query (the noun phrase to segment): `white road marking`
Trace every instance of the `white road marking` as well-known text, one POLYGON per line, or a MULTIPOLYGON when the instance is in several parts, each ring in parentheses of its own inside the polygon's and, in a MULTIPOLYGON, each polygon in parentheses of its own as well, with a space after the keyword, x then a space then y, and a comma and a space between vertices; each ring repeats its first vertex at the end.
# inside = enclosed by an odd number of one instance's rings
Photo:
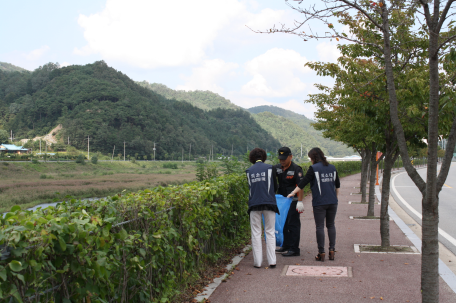
MULTIPOLYGON (((396 177, 400 175, 406 173, 404 172, 393 177, 392 182, 392 189, 395 194, 398 198, 404 205, 405 206, 420 219, 422 219, 422 215, 403 199, 401 195, 397 192, 396 187, 394 184, 396 177)), ((456 246, 456 239, 451 236, 440 228, 438 228, 438 230, 439 234, 455 246, 456 246)))

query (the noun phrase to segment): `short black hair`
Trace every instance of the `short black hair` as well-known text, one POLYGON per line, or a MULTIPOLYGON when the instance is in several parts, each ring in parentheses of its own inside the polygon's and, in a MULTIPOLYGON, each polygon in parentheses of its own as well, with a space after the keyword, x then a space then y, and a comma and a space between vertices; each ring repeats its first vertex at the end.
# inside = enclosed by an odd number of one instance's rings
POLYGON ((267 158, 267 155, 265 150, 260 148, 255 148, 250 152, 249 157, 249 161, 253 164, 254 164, 258 161, 256 160, 262 160, 260 161, 265 162, 267 158))

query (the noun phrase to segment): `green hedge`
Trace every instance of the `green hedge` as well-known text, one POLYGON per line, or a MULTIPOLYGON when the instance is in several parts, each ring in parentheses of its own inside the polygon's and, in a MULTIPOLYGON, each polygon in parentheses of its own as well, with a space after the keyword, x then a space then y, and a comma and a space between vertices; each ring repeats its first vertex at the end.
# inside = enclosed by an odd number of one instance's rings
POLYGON ((210 262, 219 258, 225 249, 239 244, 249 236, 249 222, 247 212, 248 187, 244 176, 227 175, 208 182, 202 182, 164 188, 160 187, 123 196, 116 196, 96 202, 72 200, 46 209, 33 212, 21 210, 19 206, 14 206, 1 221, 0 240, 3 253, 8 246, 9 257, 0 261, 0 302, 9 302, 12 296, 14 302, 25 302, 33 296, 33 302, 169 302, 180 288, 210 262), (114 225, 125 221, 131 221, 118 227, 114 225))

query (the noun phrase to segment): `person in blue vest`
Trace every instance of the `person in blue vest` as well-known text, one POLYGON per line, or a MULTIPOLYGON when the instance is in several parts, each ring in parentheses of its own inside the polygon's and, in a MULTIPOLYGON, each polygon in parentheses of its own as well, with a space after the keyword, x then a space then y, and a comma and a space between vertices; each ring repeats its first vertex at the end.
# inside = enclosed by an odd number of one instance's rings
POLYGON ((267 156, 265 150, 258 148, 254 148, 249 155, 249 160, 253 165, 246 170, 246 174, 249 187, 249 192, 248 211, 250 218, 251 234, 252 246, 254 261, 254 267, 259 268, 262 266, 262 258, 263 260, 261 233, 262 229, 262 215, 264 216, 266 240, 266 252, 269 265, 270 268, 275 268, 276 264, 275 245, 276 245, 275 232, 275 214, 279 212, 276 201, 275 192, 277 189, 277 183, 274 170, 271 165, 265 163, 267 156))
POLYGON ((336 231, 335 224, 335 219, 337 211, 338 201, 338 196, 340 185, 339 176, 334 165, 329 164, 320 148, 313 148, 307 153, 312 163, 303 179, 299 182, 298 187, 287 197, 291 197, 310 183, 312 194, 312 202, 314 217, 316 228, 316 234, 318 249, 318 255, 314 258, 318 261, 325 261, 325 236, 324 227, 326 218, 326 226, 328 231, 329 245, 329 260, 334 260, 335 256, 336 231))

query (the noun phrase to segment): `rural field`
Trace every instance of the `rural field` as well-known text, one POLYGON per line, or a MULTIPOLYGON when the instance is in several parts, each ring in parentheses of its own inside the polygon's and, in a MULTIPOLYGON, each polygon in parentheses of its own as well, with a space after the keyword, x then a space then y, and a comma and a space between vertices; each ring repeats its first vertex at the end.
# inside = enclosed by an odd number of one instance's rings
POLYGON ((78 198, 102 197, 119 193, 124 190, 135 191, 162 185, 187 183, 196 179, 196 162, 163 162, 143 161, 134 163, 120 161, 118 162, 99 162, 95 164, 88 162, 84 165, 73 162, 41 162, 37 163, 25 162, 0 162, 0 212, 5 212, 15 205, 19 205, 24 209, 43 203, 61 201, 71 197, 78 198))

